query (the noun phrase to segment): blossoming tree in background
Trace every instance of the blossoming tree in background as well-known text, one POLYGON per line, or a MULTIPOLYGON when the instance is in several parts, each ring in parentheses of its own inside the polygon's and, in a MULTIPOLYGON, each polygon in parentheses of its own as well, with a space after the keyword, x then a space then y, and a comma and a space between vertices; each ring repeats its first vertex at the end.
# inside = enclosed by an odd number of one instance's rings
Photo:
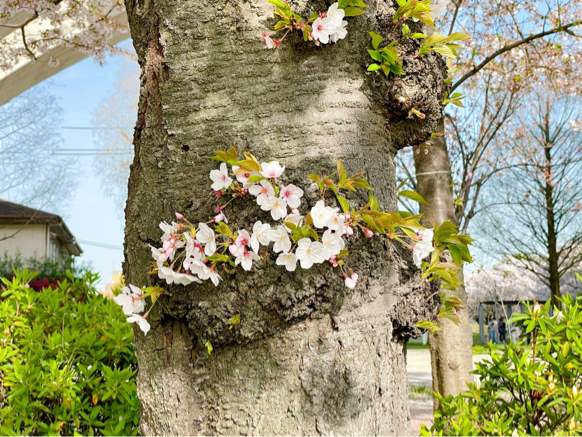
MULTIPOLYGON (((474 37, 465 44, 469 50, 459 51, 460 61, 452 64, 450 87, 443 102, 450 105, 446 108, 450 123, 446 129, 444 119, 432 140, 419 147, 415 147, 409 156, 415 161, 406 167, 414 189, 425 198, 428 204, 419 206, 427 222, 433 220, 437 223, 448 220, 461 225, 464 233, 479 209, 482 186, 490 180, 492 175, 511 165, 495 156, 512 157, 511 151, 499 152, 501 143, 492 141, 510 118, 523 93, 534 87, 545 87, 544 82, 550 80, 567 93, 579 89, 579 70, 581 58, 579 31, 582 17, 581 6, 578 2, 557 1, 512 3, 492 1, 479 2, 467 1, 453 1, 448 4, 449 12, 443 18, 450 35, 462 29, 474 37), (473 113, 459 108, 466 100, 477 111, 473 113), (461 125, 469 128, 465 131, 455 130, 461 125), (469 96, 464 101, 461 90, 469 96), (490 153, 494 148, 498 153, 490 153)), ((471 369, 470 339, 467 313, 461 312, 459 327, 440 323, 442 330, 432 335, 431 348, 433 359, 433 389, 446 395, 463 391, 471 369)), ((465 303, 468 295, 460 288, 455 296, 465 303)))
MULTIPOLYGON (((0 3, 0 27, 3 31, 0 43, 0 70, 11 69, 26 60, 38 61, 41 56, 57 46, 62 45, 82 52, 99 60, 103 60, 105 53, 118 51, 109 41, 114 31, 126 31, 126 26, 113 18, 123 12, 123 3, 119 0, 48 1, 44 0, 7 0, 0 3)), ((48 61, 49 66, 55 66, 59 63, 55 57, 48 61)))

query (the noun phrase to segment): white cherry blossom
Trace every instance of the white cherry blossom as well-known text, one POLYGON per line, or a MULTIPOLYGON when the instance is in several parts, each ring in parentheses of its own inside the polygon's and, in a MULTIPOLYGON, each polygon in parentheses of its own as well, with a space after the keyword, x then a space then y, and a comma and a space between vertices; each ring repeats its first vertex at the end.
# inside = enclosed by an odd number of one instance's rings
POLYGON ((160 229, 164 232, 161 238, 162 243, 163 242, 169 239, 171 235, 177 232, 176 223, 174 222, 173 221, 171 225, 166 222, 161 222, 159 225, 160 229))
POLYGON ((221 163, 220 170, 212 170, 210 173, 210 178, 213 182, 211 188, 215 191, 217 191, 228 188, 232 184, 233 180, 229 176, 227 167, 226 163, 221 163))
POLYGON ((177 240, 179 239, 171 237, 164 241, 164 242, 161 250, 167 259, 173 260, 176 250, 182 248, 186 244, 181 240, 177 240))
POLYGON ((292 213, 294 214, 290 214, 285 217, 284 221, 287 222, 294 223, 292 224, 298 225, 300 224, 304 217, 298 213, 292 213))
POLYGON ((296 257, 300 262, 302 269, 307 269, 311 268, 313 264, 320 263, 325 260, 325 250, 322 243, 314 241, 308 238, 304 238, 298 241, 298 246, 296 252, 296 257))
POLYGON ((258 175, 260 174, 257 172, 251 172, 251 171, 241 174, 236 174, 236 172, 241 168, 238 166, 232 166, 232 170, 236 177, 237 181, 243 184, 243 187, 248 189, 256 184, 254 183, 248 183, 248 180, 251 176, 258 175))
POLYGON ((154 247, 150 245, 151 250, 153 259, 156 260, 158 268, 162 266, 163 264, 167 259, 167 257, 165 253, 162 248, 159 249, 154 247))
POLYGON ((210 269, 210 279, 216 287, 217 285, 218 287, 219 280, 223 279, 212 269, 210 269))
POLYGON ((125 320, 130 323, 132 323, 137 322, 139 327, 144 333, 146 336, 150 329, 150 325, 147 321, 145 317, 138 314, 133 314, 125 320))
POLYGON ((186 258, 189 258, 193 256, 196 250, 200 251, 199 250, 196 246, 198 242, 189 232, 185 232, 184 236, 186 240, 186 258))
POLYGON ((265 180, 261 180, 258 185, 256 184, 249 188, 249 193, 252 195, 257 197, 257 203, 260 207, 266 199, 271 198, 275 196, 275 191, 273 187, 269 182, 265 180))
POLYGON ((251 238, 247 230, 243 229, 238 232, 238 236, 235 240, 235 245, 238 246, 245 246, 250 245, 251 238))
POLYGON ((272 161, 268 163, 261 163, 261 170, 260 174, 266 178, 273 179, 278 178, 282 174, 285 169, 285 166, 281 166, 278 161, 272 161))
POLYGON ((412 247, 413 261, 417 267, 421 267, 422 260, 428 256, 434 249, 432 242, 434 234, 434 229, 426 229, 421 231, 417 232, 417 236, 418 240, 412 247))
POLYGON ((291 272, 296 270, 297 259, 294 253, 281 253, 278 257, 276 261, 276 264, 280 266, 285 266, 286 270, 291 272))
POLYGON ((214 272, 214 270, 206 266, 206 264, 198 260, 194 260, 190 267, 190 271, 194 274, 198 276, 202 280, 206 280, 210 279, 214 284, 216 286, 217 286, 221 278, 218 274, 214 272))
POLYGON ((325 44, 329 43, 329 37, 336 32, 336 27, 333 22, 329 17, 323 18, 319 17, 312 23, 312 31, 311 35, 314 40, 318 40, 322 43, 325 44))
POLYGON ((328 229, 338 232, 342 233, 344 232, 345 224, 345 218, 344 214, 338 213, 332 215, 325 225, 328 229))
POLYGON ((122 306, 122 310, 126 315, 130 315, 134 313, 141 313, 145 308, 145 304, 143 298, 144 292, 137 287, 131 284, 130 283, 129 287, 122 287, 122 293, 115 297, 114 300, 118 305, 122 306))
POLYGON ((271 228, 269 224, 264 224, 260 221, 257 221, 253 227, 253 232, 251 238, 250 245, 254 252, 258 253, 261 245, 267 246, 271 241, 269 237, 269 232, 271 228))
POLYGON ((260 258, 255 252, 247 250, 244 250, 235 260, 235 264, 238 265, 240 264, 244 270, 249 271, 250 271, 252 266, 252 262, 260 259, 260 258))
POLYGON ((245 250, 245 246, 234 244, 233 244, 228 247, 229 251, 235 258, 240 256, 244 251, 245 250))
POLYGON ((280 225, 275 229, 271 229, 268 233, 269 240, 274 242, 273 249, 274 253, 283 252, 289 252, 292 245, 288 235, 287 229, 284 226, 280 225))
POLYGON ((158 274, 159 278, 165 280, 168 285, 173 283, 181 285, 188 285, 195 282, 200 284, 200 280, 194 276, 182 273, 179 273, 168 267, 162 267, 158 269, 158 274))
POLYGON ((301 201, 301 197, 303 196, 304 192, 302 189, 292 184, 289 185, 284 187, 283 186, 280 192, 280 197, 285 199, 287 203, 290 208, 299 208, 301 201))
POLYGON ((335 33, 331 34, 330 38, 332 42, 336 43, 340 40, 345 38, 347 34, 347 26, 348 22, 346 21, 342 21, 338 27, 336 29, 335 33))
POLYGON ((342 251, 345 246, 345 243, 340 234, 334 233, 329 229, 324 232, 322 239, 322 243, 324 247, 325 251, 325 259, 330 259, 334 255, 338 255, 342 251))
POLYGON ((320 229, 324 228, 338 210, 330 207, 325 206, 324 200, 319 200, 316 204, 311 210, 311 216, 315 227, 320 229))
POLYGON ((341 25, 342 21, 345 16, 345 11, 344 9, 340 9, 339 6, 338 2, 334 2, 328 9, 326 16, 329 19, 333 26, 338 27, 341 25))
POLYGON ((216 251, 216 244, 214 231, 210 227, 204 223, 199 223, 199 230, 196 236, 197 239, 200 243, 205 245, 204 253, 208 256, 213 255, 216 251))
POLYGON ((285 199, 277 198, 267 198, 261 206, 261 209, 265 211, 270 211, 272 216, 273 220, 279 220, 285 218, 287 214, 287 205, 285 199))

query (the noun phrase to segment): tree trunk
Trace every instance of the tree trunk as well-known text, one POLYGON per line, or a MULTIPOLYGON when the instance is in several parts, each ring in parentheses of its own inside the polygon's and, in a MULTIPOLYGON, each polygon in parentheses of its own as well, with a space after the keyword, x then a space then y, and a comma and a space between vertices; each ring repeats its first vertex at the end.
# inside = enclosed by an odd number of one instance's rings
MULTIPOLYGON (((275 23, 271 7, 265 0, 152 0, 141 2, 126 0, 132 37, 142 70, 140 102, 134 140, 135 158, 131 171, 127 208, 124 271, 127 282, 142 286, 158 281, 146 271, 152 265, 149 244, 160 246, 158 222, 171 219, 177 210, 194 223, 209 220, 214 203, 208 175, 217 162, 206 159, 217 149, 229 149, 233 144, 265 161, 281 159, 286 166, 287 181, 305 188, 303 203, 312 206, 317 199, 317 188, 304 182, 310 173, 334 173, 336 157, 342 160, 349 172, 365 171, 382 208, 396 210, 394 155, 401 146, 423 142, 437 128, 446 70, 439 55, 412 58, 419 42, 408 40, 403 43, 411 57, 404 60, 407 77, 394 79, 366 72, 370 29, 385 34, 394 13, 394 4, 370 0, 365 15, 350 19, 347 39, 319 49, 291 34, 279 50, 267 50, 258 37, 275 23), (397 93, 428 115, 424 121, 407 119, 408 108, 398 106, 397 93)), ((421 279, 408 250, 382 238, 366 239, 359 236, 354 242, 348 259, 360 276, 357 288, 350 293, 339 274, 327 264, 289 274, 275 265, 272 254, 265 253, 252 272, 222 273, 221 285, 170 286, 148 318, 153 328, 147 336, 136 330, 134 342, 139 364, 138 395, 142 404, 141 430, 143 434, 347 434, 409 434, 405 352, 406 339, 421 334, 415 324, 421 320, 433 320, 439 307, 431 285, 421 279), (240 324, 229 329, 228 321, 239 313, 240 324), (210 340, 215 350, 209 356, 203 344, 210 340)), ((247 226, 266 217, 252 202, 233 203, 229 217, 235 225, 247 226)), ((325 10, 330 3, 301 1, 293 2, 298 12, 308 16, 313 10, 325 10)), ((350 195, 350 201, 364 205, 366 195, 350 195)))
MULTIPOLYGON (((455 395, 467 389, 466 382, 473 381, 470 373, 472 366, 471 329, 469 323, 467 303, 468 296, 462 285, 456 291, 442 290, 449 296, 457 297, 464 304, 459 316, 461 323, 457 326, 447 319, 437 319, 437 325, 442 330, 430 334, 431 365, 432 369, 433 390, 443 395, 455 395)), ((425 155, 423 147, 419 154, 414 153, 418 193, 423 196, 430 205, 420 205, 420 211, 423 215, 423 225, 428 226, 440 225, 447 220, 455 223, 455 206, 452 191, 451 165, 444 136, 432 140, 433 145, 429 147, 429 152, 425 155)), ((444 119, 440 122, 439 131, 444 132, 444 119)), ((463 282, 462 271, 459 279, 463 282)))
POLYGON ((558 299, 561 297, 559 267, 559 257, 557 243, 557 235, 555 219, 554 191, 553 172, 553 161, 551 139, 548 124, 547 122, 544 130, 546 143, 547 147, 544 147, 545 163, 544 174, 545 180, 544 189, 544 193, 546 204, 546 214, 548 262, 550 293, 551 303, 552 307, 561 308, 561 301, 558 299))

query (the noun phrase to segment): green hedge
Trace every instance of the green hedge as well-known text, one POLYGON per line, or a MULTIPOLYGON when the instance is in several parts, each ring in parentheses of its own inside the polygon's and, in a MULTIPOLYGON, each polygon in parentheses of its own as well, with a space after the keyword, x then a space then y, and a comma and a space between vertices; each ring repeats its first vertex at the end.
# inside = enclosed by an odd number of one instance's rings
POLYGON ((23 269, 10 280, 2 277, 0 305, 0 434, 11 435, 27 434, 32 435, 136 435, 138 431, 140 405, 136 395, 135 377, 138 367, 132 345, 133 330, 118 305, 98 294, 94 287, 97 276, 87 272, 80 280, 69 273, 56 289, 45 288, 38 293, 27 285, 35 276, 23 269))
POLYGON ((434 416, 434 423, 430 429, 424 426, 420 435, 481 436, 498 436, 502 435, 525 436, 562 435, 582 435, 582 296, 565 295, 562 299, 562 311, 555 311, 555 316, 549 316, 550 302, 543 306, 527 304, 528 310, 524 313, 514 314, 510 321, 521 328, 524 340, 500 347, 489 344, 490 358, 477 364, 474 373, 478 378, 477 382, 470 383, 467 391, 456 396, 436 396, 440 406, 434 416))

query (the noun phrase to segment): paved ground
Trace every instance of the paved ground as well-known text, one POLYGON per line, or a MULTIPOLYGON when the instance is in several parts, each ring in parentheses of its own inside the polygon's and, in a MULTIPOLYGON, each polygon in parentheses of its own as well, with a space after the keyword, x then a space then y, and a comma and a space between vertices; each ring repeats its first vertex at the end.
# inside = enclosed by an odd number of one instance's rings
MULTIPOLYGON (((409 381, 409 386, 425 386, 431 388, 432 384, 430 357, 430 352, 426 349, 413 349, 407 351, 407 370, 409 381)), ((409 404, 412 423, 413 436, 419 436, 420 430, 420 425, 423 423, 429 426, 432 422, 432 401, 420 400, 410 400, 409 404)), ((489 356, 487 355, 473 355, 473 364, 489 356)))

